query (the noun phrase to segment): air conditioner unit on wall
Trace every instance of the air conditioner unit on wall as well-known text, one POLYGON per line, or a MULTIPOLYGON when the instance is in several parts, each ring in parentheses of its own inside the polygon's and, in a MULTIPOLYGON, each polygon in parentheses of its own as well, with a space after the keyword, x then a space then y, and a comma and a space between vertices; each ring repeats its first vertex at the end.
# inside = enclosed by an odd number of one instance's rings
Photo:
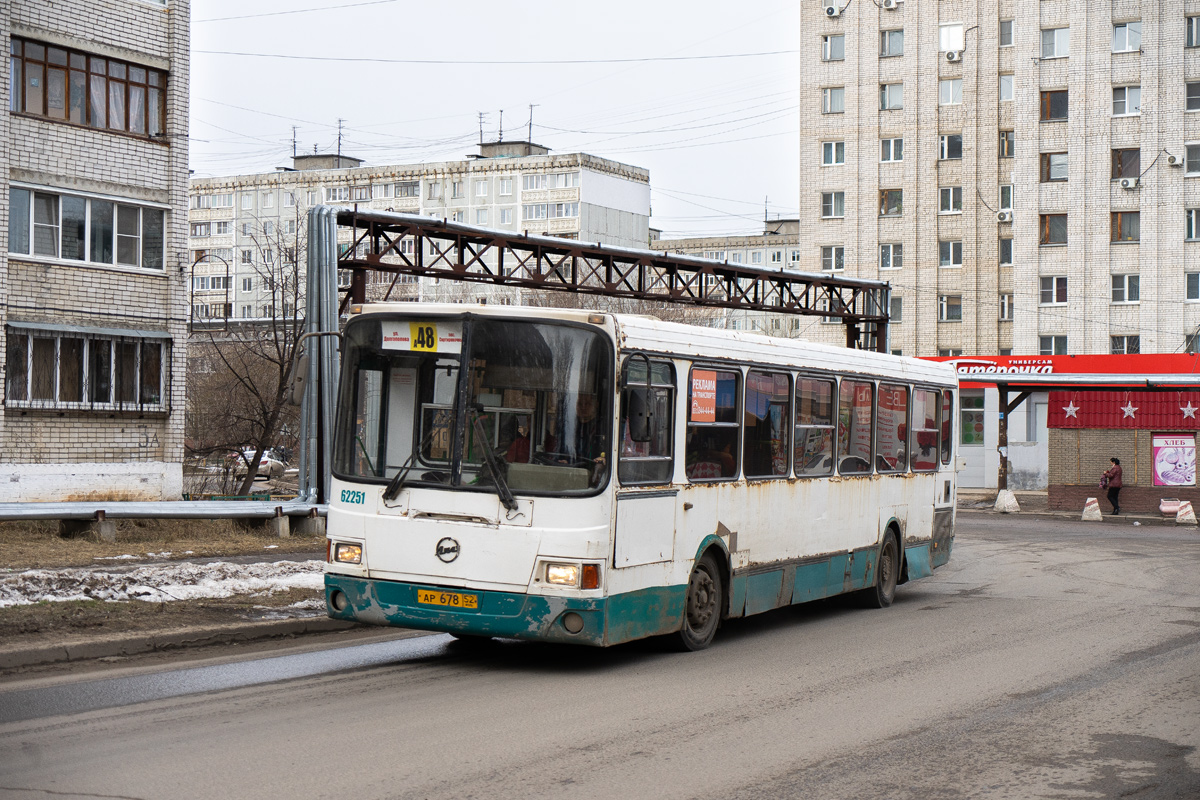
POLYGON ((1123 178, 1120 182, 1121 188, 1128 190, 1136 189, 1139 185, 1139 178, 1123 178))
POLYGON ((1008 223, 1012 222, 1012 210, 1002 210, 997 213, 997 221, 1001 223, 1008 223))
POLYGON ((824 7, 825 14, 829 17, 836 17, 840 16, 841 10, 839 6, 830 4, 824 7))
POLYGON ((1172 154, 1168 154, 1166 159, 1166 163, 1170 166, 1182 166, 1183 162, 1181 158, 1172 154))
POLYGON ((962 57, 962 51, 952 50, 945 53, 946 60, 949 62, 957 62, 961 61, 962 57))
POLYGON ((898 8, 898 4, 897 0, 882 0, 882 8, 886 10, 895 10, 898 8))

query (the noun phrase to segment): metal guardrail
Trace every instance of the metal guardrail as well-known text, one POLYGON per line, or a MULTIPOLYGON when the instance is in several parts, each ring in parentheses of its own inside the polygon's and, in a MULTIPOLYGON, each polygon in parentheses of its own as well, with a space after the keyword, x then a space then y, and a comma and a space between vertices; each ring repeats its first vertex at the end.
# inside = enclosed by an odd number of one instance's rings
POLYGON ((142 519, 238 519, 325 516, 329 507, 301 500, 277 501, 240 501, 207 500, 203 501, 129 501, 0 503, 0 520, 65 520, 142 519))

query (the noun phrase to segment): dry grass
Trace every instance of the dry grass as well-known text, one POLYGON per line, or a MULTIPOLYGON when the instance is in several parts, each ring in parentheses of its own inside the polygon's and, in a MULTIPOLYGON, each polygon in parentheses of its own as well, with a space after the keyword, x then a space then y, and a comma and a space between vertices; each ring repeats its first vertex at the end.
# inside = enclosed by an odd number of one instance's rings
POLYGON ((95 565, 97 560, 128 554, 142 556, 169 552, 172 559, 261 554, 271 545, 277 545, 280 552, 324 554, 325 538, 320 536, 298 536, 282 539, 269 534, 262 522, 223 520, 116 520, 116 542, 103 542, 96 536, 61 538, 57 521, 22 521, 0 522, 0 566, 11 569, 52 568, 95 565))

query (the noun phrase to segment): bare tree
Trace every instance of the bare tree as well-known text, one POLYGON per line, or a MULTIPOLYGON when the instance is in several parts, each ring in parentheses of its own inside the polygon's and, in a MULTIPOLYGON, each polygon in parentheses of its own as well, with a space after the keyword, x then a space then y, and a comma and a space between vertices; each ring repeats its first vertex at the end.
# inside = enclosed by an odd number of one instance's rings
POLYGON ((297 344, 304 329, 304 274, 299 260, 304 248, 303 218, 297 206, 294 221, 273 219, 252 223, 250 258, 239 257, 238 280, 249 280, 255 297, 248 314, 197 327, 193 332, 189 350, 189 398, 186 422, 189 454, 202 456, 234 450, 247 469, 236 494, 249 494, 263 454, 281 442, 293 448, 299 412, 289 404, 287 381, 298 356, 297 344))

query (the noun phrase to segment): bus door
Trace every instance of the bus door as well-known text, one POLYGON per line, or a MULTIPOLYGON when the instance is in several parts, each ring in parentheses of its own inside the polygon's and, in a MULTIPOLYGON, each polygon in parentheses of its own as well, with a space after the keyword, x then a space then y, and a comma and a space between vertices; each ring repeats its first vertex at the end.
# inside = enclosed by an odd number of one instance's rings
POLYGON ((939 467, 935 486, 934 513, 931 552, 931 567, 940 566, 948 561, 953 540, 956 499, 956 466, 954 441, 957 428, 956 420, 957 404, 954 390, 947 389, 942 392, 939 445, 939 467))

